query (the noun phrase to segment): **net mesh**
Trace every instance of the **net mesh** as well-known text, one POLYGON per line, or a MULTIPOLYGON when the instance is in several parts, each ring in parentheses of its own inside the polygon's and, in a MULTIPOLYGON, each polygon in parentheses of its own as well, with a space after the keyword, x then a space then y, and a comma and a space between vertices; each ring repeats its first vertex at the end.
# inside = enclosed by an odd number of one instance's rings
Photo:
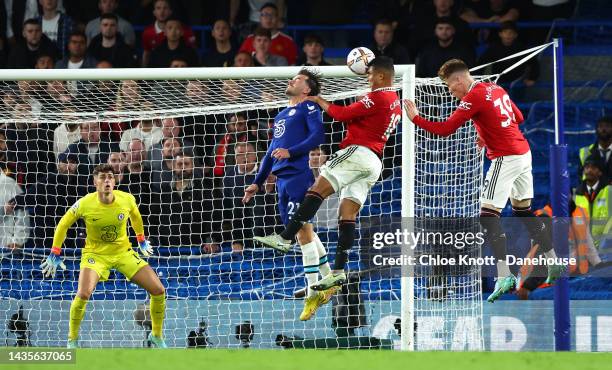
MULTIPOLYGON (((7 344, 27 336, 35 346, 63 346, 67 337, 69 308, 77 287, 80 257, 86 231, 80 221, 71 228, 62 252, 68 268, 51 279, 44 279, 38 266, 48 253, 55 226, 67 209, 81 196, 93 191, 90 176, 93 163, 109 162, 120 174, 117 188, 135 194, 145 221, 147 235, 158 248, 148 261, 160 277, 168 297, 164 334, 170 346, 254 347, 265 348, 277 346, 391 348, 400 345, 396 327, 400 312, 400 275, 371 273, 360 262, 361 249, 354 247, 349 261, 350 281, 333 304, 323 307, 312 320, 302 324, 298 319, 304 301, 292 298, 305 284, 300 251, 297 247, 285 257, 251 245, 250 238, 279 230, 273 177, 268 179, 265 193, 256 196, 254 204, 245 206, 240 201, 269 142, 273 118, 286 104, 286 79, 208 80, 177 81, 27 81, 1 82, 0 143, 5 144, 2 161, 5 166, 3 202, 12 204, 4 213, 1 279, 0 322, 26 318, 28 329, 6 331, 7 344), (22 305, 23 316, 15 316, 22 305)), ((440 217, 465 217, 477 215, 481 167, 480 153, 475 150, 475 131, 468 124, 446 139, 435 138, 417 130, 415 200, 417 216, 440 217)), ((417 271, 415 302, 418 349, 446 348, 459 349, 480 349, 481 305, 479 270, 467 271, 417 271), (457 332, 468 335, 457 339, 457 332)), ((80 330, 80 345, 87 347, 146 347, 150 322, 146 292, 113 271, 108 280, 97 285, 80 330)), ((373 219, 400 215, 401 185, 401 126, 386 146, 382 179, 375 185, 361 215, 373 219)), ((456 102, 438 80, 416 80, 415 96, 420 109, 429 119, 442 120, 454 109, 456 102)), ((324 78, 323 97, 345 105, 369 90, 364 77, 324 78)), ((334 253, 337 237, 336 221, 338 198, 327 199, 313 223, 330 256, 334 253)), ((343 125, 324 115, 326 134, 325 154, 335 151, 344 134, 343 125)), ((324 159, 311 161, 314 173, 324 159)), ((400 75, 393 84, 400 91, 400 75)))

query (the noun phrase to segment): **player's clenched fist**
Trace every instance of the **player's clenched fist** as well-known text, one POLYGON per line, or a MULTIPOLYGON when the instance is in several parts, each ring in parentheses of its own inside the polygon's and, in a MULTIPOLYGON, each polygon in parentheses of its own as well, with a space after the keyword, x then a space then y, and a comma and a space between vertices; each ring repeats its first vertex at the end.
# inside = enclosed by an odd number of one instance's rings
POLYGON ((243 204, 244 204, 248 203, 259 190, 259 186, 256 184, 252 184, 247 187, 246 187, 244 196, 242 200, 243 204))

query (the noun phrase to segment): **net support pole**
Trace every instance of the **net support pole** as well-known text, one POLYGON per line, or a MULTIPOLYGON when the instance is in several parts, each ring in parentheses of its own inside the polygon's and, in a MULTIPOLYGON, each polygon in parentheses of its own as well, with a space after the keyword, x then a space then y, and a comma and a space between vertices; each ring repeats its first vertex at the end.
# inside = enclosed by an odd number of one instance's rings
MULTIPOLYGON (((563 87, 564 83, 563 70, 563 48, 562 39, 554 39, 554 51, 553 55, 554 73, 555 138, 555 142, 550 148, 550 169, 551 201, 553 212, 553 245, 559 258, 569 257, 568 235, 569 227, 569 173, 567 164, 567 148, 564 137, 564 106, 563 87)), ((554 323, 555 351, 570 351, 570 335, 569 288, 567 276, 563 276, 555 282, 554 291, 554 323)))
MULTIPOLYGON (((402 156, 401 178, 402 188, 401 206, 402 228, 408 230, 414 230, 415 182, 415 126, 408 118, 403 108, 402 110, 402 133, 401 138, 402 144, 401 148, 402 156)), ((401 351, 415 351, 415 334, 414 330, 415 314, 414 273, 414 266, 408 265, 403 265, 401 271, 401 351)), ((415 100, 415 70, 413 64, 402 75, 402 99, 415 100)), ((402 255, 410 256, 414 254, 413 246, 402 244, 402 255)))

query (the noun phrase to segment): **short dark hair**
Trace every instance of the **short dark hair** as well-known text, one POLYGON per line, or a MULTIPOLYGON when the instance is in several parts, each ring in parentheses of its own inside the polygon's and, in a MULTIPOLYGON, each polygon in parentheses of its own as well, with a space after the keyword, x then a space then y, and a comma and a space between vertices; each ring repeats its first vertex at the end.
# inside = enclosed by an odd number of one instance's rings
POLYGON ((445 82, 453 73, 460 72, 469 72, 469 68, 465 62, 459 59, 450 59, 441 66, 438 72, 438 76, 445 82))
POLYGON ((110 172, 114 174, 114 172, 113 168, 110 164, 104 163, 100 164, 99 164, 94 168, 93 173, 93 175, 96 176, 100 173, 105 173, 110 172))
POLYGON ((374 23, 374 28, 379 25, 385 25, 390 27, 393 28, 393 23, 391 20, 383 18, 378 20, 374 23))
POLYGON ((256 36, 261 36, 266 37, 269 39, 273 38, 272 37, 271 31, 260 26, 256 28, 253 34, 254 34, 254 38, 256 36))
POLYGON ((392 76, 395 74, 394 67, 393 59, 389 57, 383 56, 379 56, 375 58, 368 64, 369 69, 370 68, 374 68, 376 70, 381 71, 385 71, 392 76))
POLYGON ((42 26, 40 21, 38 19, 32 18, 28 18, 30 19, 25 20, 23 24, 23 28, 24 27, 27 25, 35 25, 42 26))
POLYGON ((612 125, 612 116, 604 116, 597 120, 597 127, 598 125, 606 123, 612 125))
POLYGON ((597 168, 603 173, 605 172, 605 165, 601 159, 591 156, 590 156, 585 159, 583 166, 584 169, 588 166, 593 166, 597 168))
POLYGON ((104 20, 105 19, 110 19, 115 20, 118 24, 118 16, 113 13, 105 13, 100 16, 100 21, 104 20))
POLYGON ((268 2, 264 4, 260 7, 260 12, 264 10, 262 9, 269 8, 273 8, 278 14, 278 8, 275 3, 269 2, 268 2))
POLYGON ((304 39, 304 45, 305 45, 313 43, 317 43, 321 45, 322 46, 324 46, 324 44, 323 40, 319 35, 315 34, 308 34, 304 39))
POLYGON ((87 40, 87 36, 86 35, 83 31, 75 30, 69 34, 68 40, 70 40, 74 37, 81 37, 87 40))
POLYGON ((455 22, 454 22, 453 18, 449 17, 438 17, 436 20, 435 24, 436 26, 439 24, 448 24, 456 28, 455 22))
POLYGON ((500 23, 500 28, 499 30, 500 32, 506 30, 513 30, 513 31, 518 33, 518 29, 516 23, 513 21, 505 21, 500 23))
POLYGON ((165 22, 167 23, 168 22, 173 21, 177 22, 182 25, 182 21, 176 16, 172 15, 168 17, 165 22))
POLYGON ((320 74, 315 71, 306 68, 302 68, 298 73, 298 75, 302 75, 307 77, 306 82, 311 91, 308 95, 313 96, 319 95, 321 89, 320 74))

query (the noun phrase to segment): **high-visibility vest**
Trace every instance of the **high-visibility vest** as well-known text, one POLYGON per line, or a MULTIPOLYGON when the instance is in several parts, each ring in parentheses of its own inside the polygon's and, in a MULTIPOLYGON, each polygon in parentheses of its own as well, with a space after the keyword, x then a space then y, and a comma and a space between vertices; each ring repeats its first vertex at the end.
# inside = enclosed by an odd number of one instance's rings
POLYGON ((612 210, 612 198, 610 192, 610 185, 608 185, 602 189, 592 201, 587 195, 577 195, 575 201, 576 205, 587 210, 590 220, 591 220, 590 227, 591 234, 594 240, 595 246, 598 247, 603 236, 606 235, 606 224, 609 223, 612 216, 611 212, 612 210))
MULTIPOLYGON (((571 225, 569 231, 569 246, 570 250, 574 250, 576 260, 576 264, 570 264, 569 269, 572 274, 578 273, 581 274, 587 274, 589 267, 589 262, 587 257, 589 252, 588 236, 589 230, 589 216, 585 209, 577 205, 571 216, 571 225)), ((552 209, 548 204, 545 207, 534 212, 538 216, 544 214, 552 218, 552 209)))
MULTIPOLYGON (((581 167, 584 166, 584 163, 586 159, 590 154, 592 149, 594 148, 595 144, 591 144, 591 145, 583 147, 579 149, 579 158, 581 167)), ((582 174, 580 174, 582 180, 586 179, 583 172, 582 174)))

